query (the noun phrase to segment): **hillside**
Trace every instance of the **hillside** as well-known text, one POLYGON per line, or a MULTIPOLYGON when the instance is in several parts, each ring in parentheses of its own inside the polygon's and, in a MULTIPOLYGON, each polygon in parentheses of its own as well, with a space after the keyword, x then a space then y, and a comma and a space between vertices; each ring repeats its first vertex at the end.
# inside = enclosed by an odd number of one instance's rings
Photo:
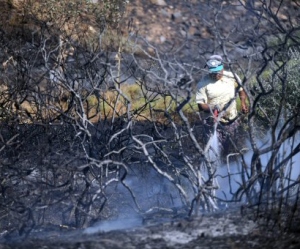
MULTIPOLYGON (((207 53, 222 52, 220 41, 226 37, 225 47, 230 60, 238 60, 246 55, 251 54, 254 48, 262 45, 260 40, 262 36, 270 36, 280 32, 280 30, 274 31, 272 23, 278 22, 286 30, 297 27, 300 20, 299 11, 299 1, 271 1, 272 4, 265 6, 258 2, 254 5, 249 1, 242 0, 226 1, 218 1, 192 0, 188 1, 168 0, 163 1, 155 0, 150 1, 136 0, 131 0, 126 4, 125 13, 121 22, 122 28, 122 34, 126 36, 136 34, 146 39, 146 41, 166 52, 175 54, 187 60, 192 57, 193 61, 198 56, 207 53), (268 18, 267 14, 271 11, 275 14, 272 18, 268 18), (280 7, 279 11, 276 10, 280 7)), ((4 31, 8 33, 22 34, 24 39, 31 40, 31 33, 40 25, 32 21, 29 11, 23 11, 26 1, 22 0, 1 0, 2 12, 0 20, 1 26, 4 31)), ((100 29, 94 21, 93 18, 89 18, 88 13, 83 12, 81 23, 82 27, 81 30, 89 30, 90 34, 100 29)))
POLYGON ((229 59, 234 60, 240 60, 243 56, 251 54, 255 48, 262 45, 259 39, 263 36, 271 36, 280 30, 274 32, 272 22, 281 22, 282 28, 287 29, 298 26, 300 19, 299 10, 300 6, 298 1, 271 1, 274 3, 269 6, 264 6, 258 1, 251 7, 251 1, 199 1, 195 0, 187 1, 149 1, 133 0, 128 4, 126 15, 130 21, 130 27, 132 31, 135 31, 150 42, 160 46, 164 51, 181 52, 181 56, 188 60, 189 58, 194 59, 199 55, 207 53, 219 52, 223 54, 220 41, 226 38, 225 43, 221 45, 225 46, 229 59), (273 11, 276 15, 273 20, 268 20, 267 11, 273 11), (281 10, 277 12, 277 7, 281 10))

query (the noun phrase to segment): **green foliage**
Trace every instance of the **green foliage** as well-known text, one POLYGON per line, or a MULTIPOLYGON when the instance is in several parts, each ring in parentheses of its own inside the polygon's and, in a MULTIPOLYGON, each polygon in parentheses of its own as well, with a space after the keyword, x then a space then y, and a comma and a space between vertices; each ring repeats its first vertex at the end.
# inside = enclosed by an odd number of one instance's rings
POLYGON ((300 102, 300 88, 299 84, 300 74, 300 52, 296 51, 290 53, 292 53, 292 59, 288 62, 287 67, 287 83, 285 91, 287 96, 288 96, 286 103, 286 108, 291 111, 296 107, 300 105, 299 100, 300 102))
POLYGON ((285 57, 288 59, 284 62, 278 63, 273 65, 256 78, 262 84, 254 83, 253 87, 257 89, 257 93, 263 94, 258 100, 257 111, 258 117, 271 122, 275 121, 277 118, 278 112, 282 107, 287 118, 293 113, 296 108, 299 108, 300 90, 299 82, 300 74, 300 63, 299 52, 291 49, 285 57))

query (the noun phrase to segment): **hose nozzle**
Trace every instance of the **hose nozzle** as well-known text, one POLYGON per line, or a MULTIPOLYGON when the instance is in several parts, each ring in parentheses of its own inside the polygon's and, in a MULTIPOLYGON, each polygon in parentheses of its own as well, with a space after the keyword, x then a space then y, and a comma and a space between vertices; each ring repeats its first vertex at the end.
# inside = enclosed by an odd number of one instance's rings
POLYGON ((216 122, 220 111, 220 109, 219 105, 215 105, 213 109, 213 114, 215 122, 216 122))

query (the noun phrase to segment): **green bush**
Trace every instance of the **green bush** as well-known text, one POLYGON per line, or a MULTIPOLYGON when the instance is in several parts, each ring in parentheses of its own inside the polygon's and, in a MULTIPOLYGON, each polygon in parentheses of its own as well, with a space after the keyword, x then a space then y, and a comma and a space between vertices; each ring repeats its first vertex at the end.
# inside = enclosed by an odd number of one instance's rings
MULTIPOLYGON (((261 82, 262 87, 259 86, 258 81, 254 82, 252 89, 256 89, 256 94, 263 93, 263 94, 259 99, 258 104, 256 110, 258 117, 264 119, 265 121, 268 120, 272 123, 277 119, 278 111, 282 106, 284 111, 286 118, 293 114, 296 108, 299 108, 300 104, 300 89, 299 85, 300 71, 300 63, 299 52, 293 51, 289 51, 285 57, 287 58, 285 62, 281 62, 274 65, 263 72, 259 75, 257 79, 261 82)), ((257 97, 258 95, 254 96, 257 97)))

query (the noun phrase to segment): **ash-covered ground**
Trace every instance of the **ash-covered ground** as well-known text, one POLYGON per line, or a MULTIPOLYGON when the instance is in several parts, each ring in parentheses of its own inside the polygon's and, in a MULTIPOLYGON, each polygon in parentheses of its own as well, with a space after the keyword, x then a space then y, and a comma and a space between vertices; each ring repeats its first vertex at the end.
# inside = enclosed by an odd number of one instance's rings
MULTIPOLYGON (((289 248, 299 248, 300 244, 300 239, 298 234, 284 233, 269 231, 258 225, 259 221, 255 221, 244 215, 241 215, 241 208, 236 208, 210 214, 205 214, 195 217, 175 219, 159 222, 159 219, 153 220, 154 224, 147 224, 137 218, 133 219, 121 220, 95 224, 96 225, 82 230, 70 231, 56 230, 44 232, 35 231, 29 240, 3 244, 0 244, 0 249, 25 248, 37 249, 40 248, 46 249, 55 248, 65 249, 78 248, 144 248, 203 248, 280 248, 284 249, 289 248)), ((149 219, 146 223, 152 223, 149 219)))
MULTIPOLYGON (((213 212, 206 212, 200 209, 197 215, 189 216, 187 211, 180 207, 171 209, 161 209, 150 208, 146 213, 139 214, 125 205, 128 198, 125 191, 119 186, 111 190, 120 193, 117 202, 112 203, 112 208, 118 208, 119 212, 115 217, 111 216, 108 220, 99 220, 86 228, 80 229, 58 223, 45 225, 34 228, 27 237, 13 234, 7 237, 3 229, 1 235, 0 249, 25 248, 36 249, 41 248, 45 249, 56 248, 66 249, 71 248, 139 248, 233 248, 300 248, 300 238, 296 232, 285 232, 277 226, 270 225, 267 216, 258 217, 255 213, 255 208, 250 208, 240 203, 220 202, 219 209, 213 212)), ((176 206, 176 196, 173 189, 173 197, 167 194, 172 195, 171 184, 152 173, 148 172, 147 179, 141 175, 128 177, 128 183, 133 184, 141 184, 137 179, 142 178, 142 183, 137 193, 145 202, 143 207, 153 207, 155 202, 165 199, 166 205, 170 205, 171 199, 176 206)), ((222 192, 216 195, 227 195, 228 201, 230 198, 230 186, 226 189, 223 185, 228 183, 228 179, 219 182, 222 192)), ((226 165, 218 173, 220 179, 226 175, 226 165)), ((232 169, 233 176, 237 170, 232 169)), ((238 176, 234 179, 238 182, 238 176)))

